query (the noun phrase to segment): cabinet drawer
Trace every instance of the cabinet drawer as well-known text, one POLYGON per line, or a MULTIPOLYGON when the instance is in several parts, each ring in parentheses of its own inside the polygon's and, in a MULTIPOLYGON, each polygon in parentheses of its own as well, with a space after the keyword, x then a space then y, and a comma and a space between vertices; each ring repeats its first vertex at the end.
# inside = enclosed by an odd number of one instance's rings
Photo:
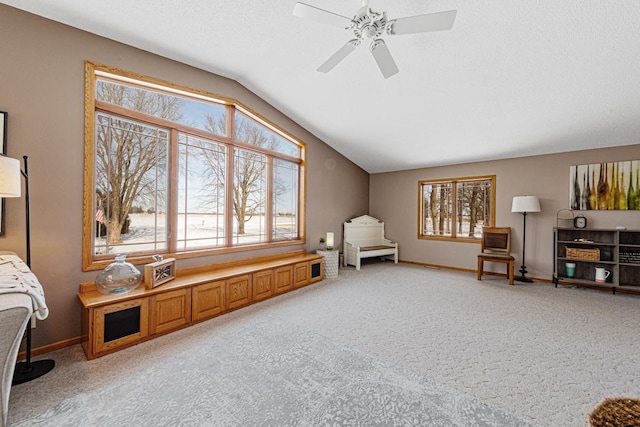
POLYGON ((226 281, 223 280, 192 287, 192 320, 195 321, 213 317, 225 311, 226 311, 225 300, 225 295, 226 281))
POLYGON ((189 289, 181 289, 159 294, 150 297, 150 334, 154 334, 176 329, 191 322, 191 293, 189 289))

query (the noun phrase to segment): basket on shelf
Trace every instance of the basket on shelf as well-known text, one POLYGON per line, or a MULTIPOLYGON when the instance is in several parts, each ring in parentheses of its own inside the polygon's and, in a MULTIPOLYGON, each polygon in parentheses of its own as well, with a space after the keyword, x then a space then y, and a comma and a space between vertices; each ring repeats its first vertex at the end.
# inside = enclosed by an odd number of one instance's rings
POLYGON ((596 248, 594 249, 574 248, 566 247, 566 258, 581 260, 600 261, 600 249, 596 248))

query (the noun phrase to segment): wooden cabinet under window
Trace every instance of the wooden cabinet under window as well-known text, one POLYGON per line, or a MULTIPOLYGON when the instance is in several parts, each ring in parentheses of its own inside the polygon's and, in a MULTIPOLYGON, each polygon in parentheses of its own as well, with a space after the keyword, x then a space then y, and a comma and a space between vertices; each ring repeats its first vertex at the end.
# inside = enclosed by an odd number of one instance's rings
POLYGON ((275 279, 274 288, 274 293, 278 294, 289 291, 293 289, 293 266, 288 266, 280 267, 274 270, 275 279))
POLYGON ((294 264, 294 278, 293 287, 298 288, 317 281, 322 279, 322 258, 294 264))
POLYGON ((300 251, 230 263, 196 267, 179 271, 175 279, 152 289, 138 288, 127 294, 105 295, 97 291, 93 283, 82 284, 78 296, 83 305, 82 316, 82 345, 88 359, 99 357, 155 337, 260 301, 291 290, 302 286, 322 280, 321 256, 300 251))
POLYGON ((177 329, 191 322, 191 290, 188 288, 184 288, 173 291, 157 294, 149 297, 150 309, 150 320, 149 324, 150 334, 157 334, 177 329))
POLYGON ((273 270, 265 270, 253 274, 252 282, 253 290, 253 300, 256 301, 262 300, 271 297, 273 294, 273 289, 274 283, 273 278, 274 274, 273 270))
POLYGON ((309 262, 301 262, 303 263, 298 263, 294 265, 294 278, 293 287, 298 288, 305 285, 309 282, 309 262))
POLYGON ((226 280, 221 280, 192 287, 192 321, 198 321, 213 317, 225 311, 226 311, 225 298, 226 280))
POLYGON ((252 280, 251 274, 250 276, 249 274, 230 278, 227 282, 227 288, 226 293, 228 297, 228 308, 233 309, 241 307, 250 303, 251 302, 252 280))
POLYGON ((88 340, 83 341, 83 347, 87 355, 109 352, 113 349, 123 348, 134 344, 140 341, 148 335, 148 298, 136 298, 131 300, 100 306, 90 312, 88 318, 90 327, 87 328, 88 340))
POLYGON ((556 287, 559 283, 564 284, 611 290, 613 292, 640 294, 640 231, 634 230, 622 230, 559 228, 554 228, 554 273, 553 280, 556 287), (604 282, 595 280, 596 268, 610 272, 604 282), (567 263, 576 264, 572 276, 567 272, 567 263))

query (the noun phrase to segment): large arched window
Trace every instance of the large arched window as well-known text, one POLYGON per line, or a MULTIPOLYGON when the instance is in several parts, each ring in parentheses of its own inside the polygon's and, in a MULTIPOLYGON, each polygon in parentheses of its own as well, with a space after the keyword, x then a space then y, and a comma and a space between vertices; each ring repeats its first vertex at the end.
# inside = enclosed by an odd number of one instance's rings
POLYGON ((135 262, 148 262, 154 254, 171 255, 180 258, 282 245, 304 243, 304 144, 234 100, 87 62, 86 66, 85 157, 85 185, 83 255, 83 269, 103 268, 118 253, 128 254, 135 262))

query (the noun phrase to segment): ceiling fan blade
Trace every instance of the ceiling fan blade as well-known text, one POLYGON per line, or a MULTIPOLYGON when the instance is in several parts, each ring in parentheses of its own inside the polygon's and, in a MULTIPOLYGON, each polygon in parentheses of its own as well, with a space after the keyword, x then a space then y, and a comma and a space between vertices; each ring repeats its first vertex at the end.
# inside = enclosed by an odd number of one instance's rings
POLYGON ((359 44, 359 40, 355 39, 351 40, 344 45, 327 60, 316 70, 320 72, 327 73, 335 67, 339 63, 344 59, 352 52, 354 51, 359 44))
POLYGON ((351 19, 347 17, 322 9, 304 3, 298 2, 294 8, 293 15, 302 18, 308 19, 325 24, 339 27, 345 29, 351 25, 351 19))
POLYGON ((377 38, 371 45, 370 49, 379 68, 385 78, 389 78, 399 72, 399 70, 388 48, 383 40, 377 38))
POLYGON ((397 35, 449 30, 452 28, 457 14, 457 10, 451 10, 442 12, 407 17, 394 20, 389 23, 389 33, 393 35, 397 35))

